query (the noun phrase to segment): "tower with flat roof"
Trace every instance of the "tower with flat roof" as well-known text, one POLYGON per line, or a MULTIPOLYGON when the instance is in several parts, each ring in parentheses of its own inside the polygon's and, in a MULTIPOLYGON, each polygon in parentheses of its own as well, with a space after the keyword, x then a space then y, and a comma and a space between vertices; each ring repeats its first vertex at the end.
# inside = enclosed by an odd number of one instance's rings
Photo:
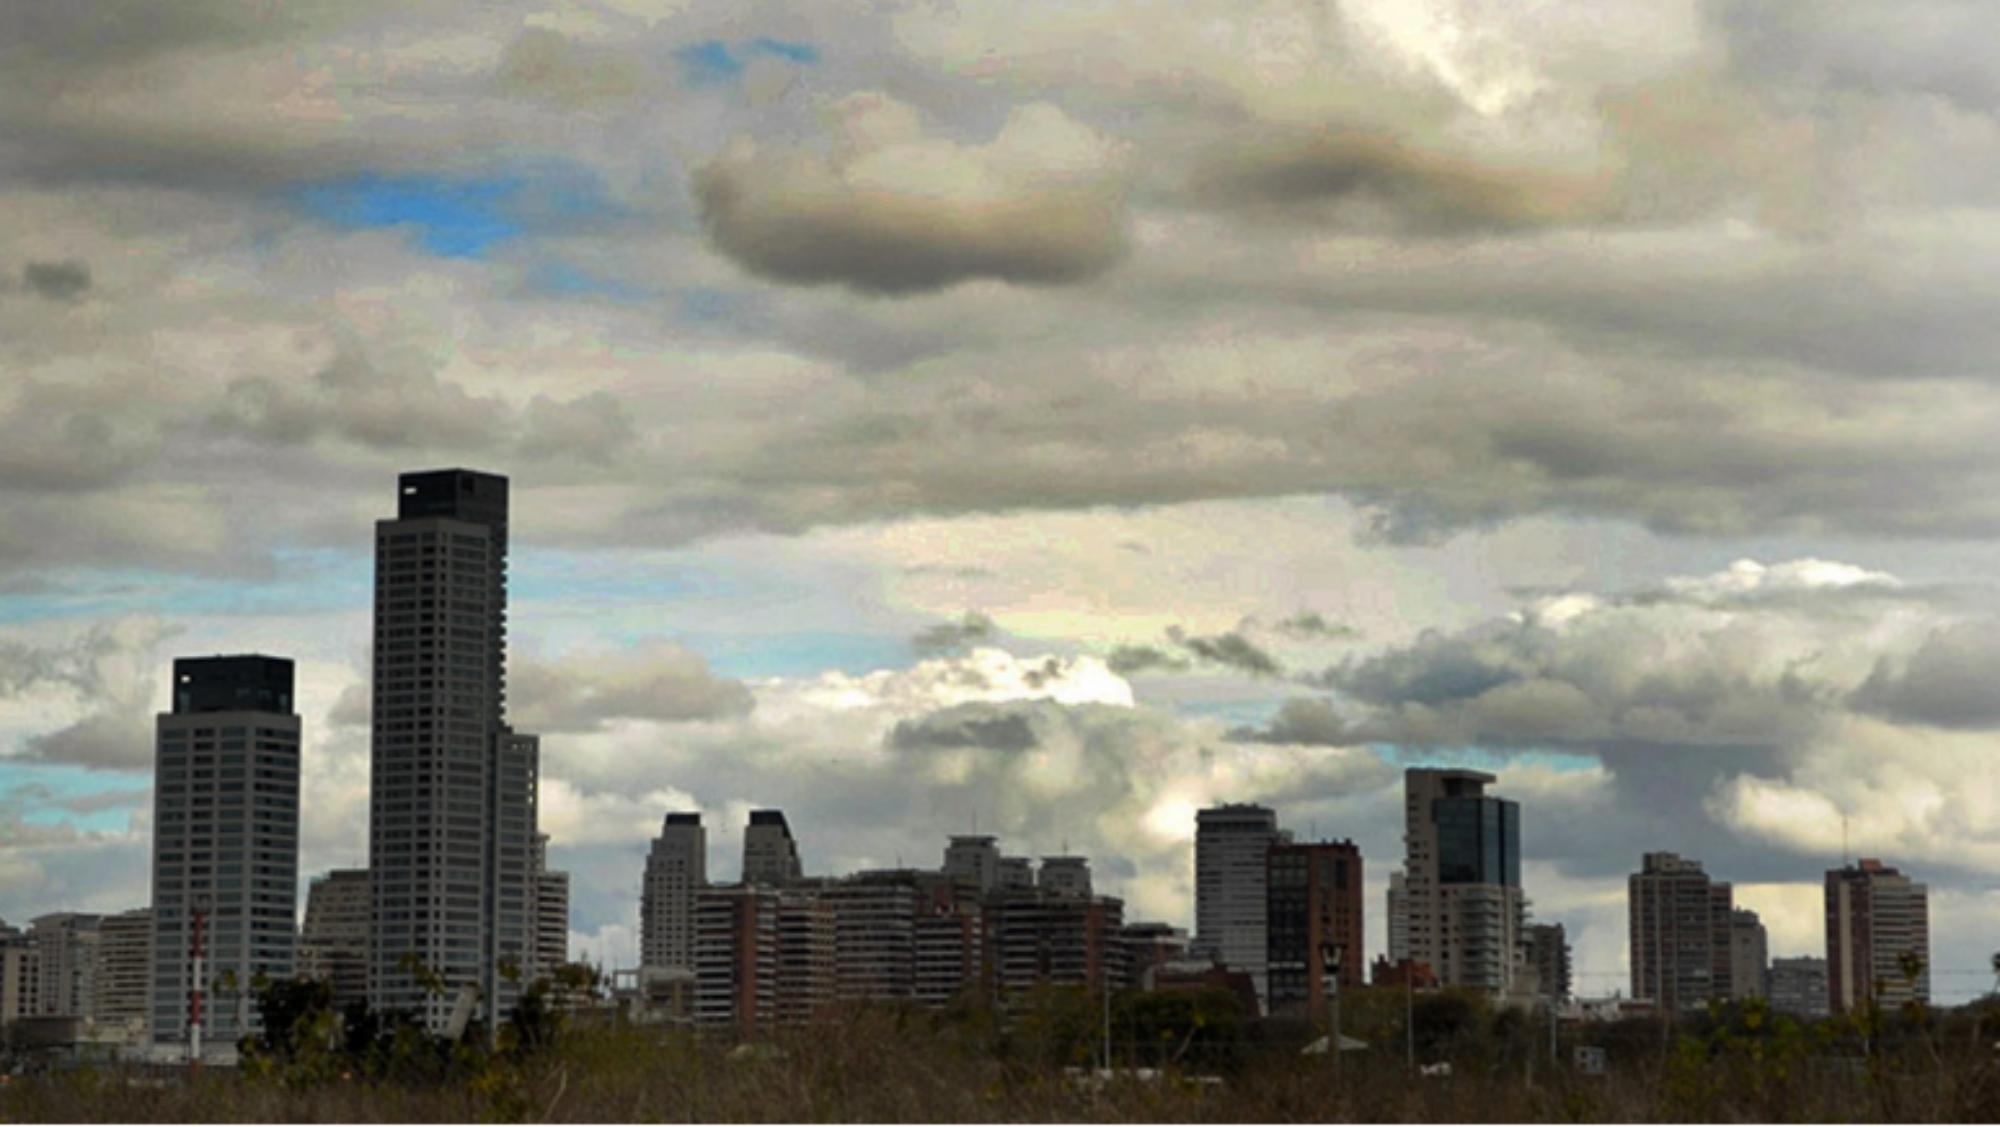
POLYGON ((508 528, 508 479, 461 468, 400 475, 396 518, 377 522, 370 823, 371 927, 369 997, 376 1010, 412 1012, 434 1033, 445 1029, 461 989, 474 988, 479 1020, 495 1022, 513 1005, 534 962, 532 872, 539 752, 537 737, 513 732, 505 720, 508 528))
POLYGON ((1443 985, 1472 987, 1499 995, 1511 989, 1520 955, 1526 906, 1520 883, 1519 805, 1484 792, 1496 777, 1483 772, 1453 769, 1415 768, 1406 771, 1406 856, 1401 904, 1409 957, 1429 966, 1443 985))
POLYGON ((260 1026, 250 987, 258 975, 282 979, 294 973, 299 810, 300 724, 293 701, 294 663, 284 658, 255 654, 177 659, 172 665, 171 712, 157 716, 153 828, 150 998, 146 1008, 151 1041, 185 1044, 190 1018, 190 993, 198 984, 203 994, 203 1043, 226 1046, 260 1026), (191 980, 195 912, 201 912, 204 973, 199 984, 191 980))

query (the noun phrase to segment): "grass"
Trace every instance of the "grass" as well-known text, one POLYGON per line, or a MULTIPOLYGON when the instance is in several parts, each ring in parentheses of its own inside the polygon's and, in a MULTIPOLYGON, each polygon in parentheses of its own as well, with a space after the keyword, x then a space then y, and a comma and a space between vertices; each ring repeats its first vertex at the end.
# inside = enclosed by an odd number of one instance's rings
POLYGON ((1001 1032, 991 1023, 873 1008, 818 1025, 774 1031, 744 1047, 735 1040, 617 1023, 572 1026, 547 1050, 526 1057, 463 1053, 446 1074, 419 1081, 368 1080, 321 1071, 211 1071, 192 1085, 181 1078, 153 1087, 118 1069, 90 1069, 14 1080, 0 1089, 0 1120, 34 1122, 765 1122, 1159 1122, 1992 1121, 2000 1118, 2000 1071, 1990 1018, 1879 1023, 1863 1044, 1850 1024, 1808 1025, 1733 1011, 1663 1038, 1657 1025, 1607 1026, 1564 1036, 1606 1046, 1613 1064, 1606 1076, 1584 1076, 1550 1065, 1545 1029, 1479 1010, 1446 1037, 1418 1022, 1427 1054, 1453 1058, 1453 1076, 1411 1077, 1398 1038, 1381 1037, 1378 1050, 1348 1054, 1338 1065, 1270 1039, 1193 1069, 1170 1066, 1151 1082, 1121 1075, 1102 1085, 1080 1082, 1064 1065, 1089 1061, 1093 1044, 1079 1029, 1001 1032))

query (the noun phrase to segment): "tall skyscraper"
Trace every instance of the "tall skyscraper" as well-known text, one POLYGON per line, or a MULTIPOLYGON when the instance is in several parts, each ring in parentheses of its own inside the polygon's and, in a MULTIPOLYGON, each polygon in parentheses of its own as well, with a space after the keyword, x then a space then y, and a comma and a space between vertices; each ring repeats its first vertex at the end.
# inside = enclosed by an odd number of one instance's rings
POLYGON ((374 1009, 416 1013, 433 1033, 444 1031, 461 988, 475 988, 479 1019, 493 1023, 513 1007, 534 958, 530 861, 536 822, 539 747, 537 737, 514 733, 504 720, 509 482, 500 475, 452 469, 401 475, 396 519, 377 522, 370 832, 372 923, 370 998, 374 1009), (443 993, 429 992, 410 966, 412 959, 442 979, 443 993))
POLYGON ((1709 1000, 1732 997, 1732 888, 1727 882, 1711 882, 1700 862, 1669 852, 1651 852, 1642 856, 1642 870, 1628 877, 1628 931, 1632 996, 1650 999, 1669 1013, 1687 1013, 1704 1008, 1709 1000))
POLYGON ((262 654, 178 659, 173 663, 172 712, 158 715, 152 859, 152 993, 149 1008, 151 1041, 180 1044, 187 1040, 194 913, 203 914, 204 1044, 225 1044, 258 1028, 259 1018, 248 991, 257 974, 281 979, 294 973, 301 728, 293 703, 293 662, 262 654))
POLYGON ((1267 852, 1267 956, 1268 1010, 1274 1014, 1290 1012, 1324 1021, 1326 999, 1337 989, 1360 988, 1364 983, 1362 856, 1351 841, 1310 844, 1272 844, 1267 852), (1330 954, 1337 958, 1337 983, 1328 983, 1324 964, 1330 954))
POLYGON ((1410 958, 1426 964, 1443 985, 1472 987, 1498 994, 1512 988, 1525 920, 1525 902, 1520 883, 1519 805, 1484 792, 1495 776, 1470 770, 1417 768, 1406 771, 1406 856, 1403 903, 1410 958))
POLYGON ((694 969, 695 919, 695 897, 707 885, 705 832, 699 812, 678 812, 666 814, 660 836, 653 841, 645 869, 641 899, 641 962, 646 967, 694 969))
POLYGON ((1228 967, 1250 974, 1261 1006, 1268 1004, 1267 857, 1270 846, 1283 840, 1272 809, 1250 804, 1228 804, 1197 812, 1195 852, 1196 934, 1192 943, 1198 952, 1220 958, 1228 967))
POLYGON ((1731 912, 1729 937, 1731 966, 1729 983, 1730 997, 1734 999, 1764 997, 1768 994, 1767 933, 1756 911, 1737 908, 1731 912))
POLYGON ((754 810, 750 813, 744 836, 742 874, 742 883, 781 886, 801 880, 802 868, 796 843, 791 834, 783 812, 778 810, 754 810))
POLYGON ((336 1007, 366 1002, 371 900, 369 873, 364 869, 337 869, 311 881, 298 947, 299 973, 330 983, 336 1007))
POLYGON ((1862 858, 1855 864, 1825 873, 1825 915, 1829 1005, 1832 1012, 1841 1013, 1874 998, 1886 1009, 1930 997, 1930 965, 1927 887, 1873 858, 1862 858))

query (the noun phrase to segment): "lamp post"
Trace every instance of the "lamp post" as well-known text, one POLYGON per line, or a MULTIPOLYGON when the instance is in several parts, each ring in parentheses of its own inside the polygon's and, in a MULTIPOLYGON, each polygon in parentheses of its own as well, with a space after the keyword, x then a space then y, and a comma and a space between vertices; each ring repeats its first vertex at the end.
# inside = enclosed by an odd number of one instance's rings
POLYGON ((1331 998, 1331 1021, 1328 1043, 1336 1084, 1340 1076, 1341 1035, 1340 1008, 1341 993, 1339 972, 1344 950, 1342 943, 1327 942, 1321 944, 1322 989, 1330 988, 1331 998))

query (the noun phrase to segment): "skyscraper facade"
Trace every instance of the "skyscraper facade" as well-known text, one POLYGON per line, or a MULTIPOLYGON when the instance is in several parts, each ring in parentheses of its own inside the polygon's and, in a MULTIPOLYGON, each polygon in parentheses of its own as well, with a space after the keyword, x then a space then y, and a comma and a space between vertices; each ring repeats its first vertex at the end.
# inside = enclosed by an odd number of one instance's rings
POLYGON ((644 966, 692 970, 694 966, 695 897, 706 885, 706 835, 698 812, 676 812, 665 815, 661 835, 652 842, 644 873, 641 900, 641 961, 644 966))
POLYGON ((153 829, 150 1039, 157 1043, 184 1043, 188 1034, 195 914, 202 914, 204 1043, 227 1044, 260 1025, 249 987, 258 974, 280 979, 294 973, 301 728, 293 703, 293 663, 288 659, 259 655, 177 659, 173 664, 171 712, 158 715, 153 829))
POLYGON ((1669 852, 1644 853, 1641 870, 1628 878, 1628 930, 1632 996, 1652 1000, 1669 1014, 1702 1009, 1710 999, 1727 999, 1732 996, 1732 888, 1727 882, 1711 882, 1700 862, 1669 852))
POLYGON ((460 989, 476 990, 476 1015, 493 1022, 514 1004, 533 959, 531 852, 535 832, 539 750, 537 737, 515 733, 504 723, 509 482, 499 475, 452 469, 401 475, 396 519, 377 522, 370 826, 372 933, 369 995, 375 1009, 415 1013, 433 1033, 445 1029, 460 989), (428 990, 414 963, 434 974, 444 990, 428 990))
POLYGON ((1825 912, 1829 1010, 1839 1014, 1873 999, 1886 1008, 1930 998, 1930 968, 1927 887, 1873 858, 1862 858, 1855 864, 1825 873, 1825 912))
POLYGON ((783 813, 778 810, 755 810, 750 813, 744 836, 742 871, 742 883, 781 886, 801 880, 802 868, 796 844, 783 813))
POLYGON ((1773 959, 1770 964, 1769 981, 1769 998, 1772 1008, 1779 1012, 1810 1018, 1825 1017, 1829 1012, 1829 999, 1827 963, 1824 958, 1805 956, 1773 959))
POLYGON ((1271 1014, 1293 1013, 1324 1021, 1326 999, 1336 990, 1364 986, 1362 857, 1352 841, 1309 844, 1278 843, 1267 852, 1267 1007, 1271 1014), (1325 968, 1330 958, 1338 969, 1330 982, 1325 968))
POLYGON ((99 927, 91 1016, 98 1029, 98 1036, 125 1040, 145 1040, 152 1003, 151 982, 152 910, 137 909, 103 917, 99 927))
POLYGON ((1196 932, 1193 942, 1197 952, 1219 958, 1225 965, 1250 974, 1261 1005, 1268 1003, 1267 856, 1270 847, 1283 839, 1272 809, 1251 804, 1229 804, 1197 812, 1195 846, 1196 932))
POLYGON ((1519 805, 1484 792, 1495 776, 1470 770, 1417 768, 1406 771, 1406 857, 1402 899, 1409 957, 1427 965, 1442 984, 1502 993, 1512 988, 1525 921, 1525 901, 1521 890, 1519 805))

